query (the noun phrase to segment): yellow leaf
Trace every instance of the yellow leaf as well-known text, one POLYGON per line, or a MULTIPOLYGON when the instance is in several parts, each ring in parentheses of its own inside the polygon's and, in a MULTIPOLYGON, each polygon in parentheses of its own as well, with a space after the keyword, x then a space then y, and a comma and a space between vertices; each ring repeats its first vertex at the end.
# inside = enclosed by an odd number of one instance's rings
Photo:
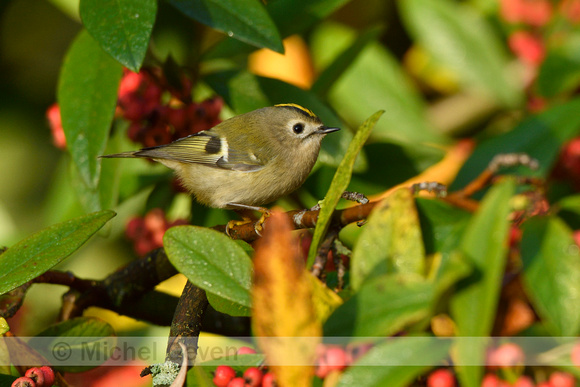
POLYGON ((312 299, 316 315, 319 322, 323 324, 333 311, 340 306, 343 302, 342 298, 311 274, 308 273, 307 277, 311 283, 313 295, 312 299))
POLYGON ((313 294, 310 281, 300 251, 298 241, 291 235, 292 227, 286 215, 280 212, 274 212, 268 221, 262 239, 257 243, 254 261, 254 282, 252 290, 253 320, 253 329, 258 345, 265 355, 267 363, 274 374, 279 386, 304 386, 311 385, 314 372, 314 364, 317 346, 320 341, 322 327, 317 318, 312 300, 313 294))

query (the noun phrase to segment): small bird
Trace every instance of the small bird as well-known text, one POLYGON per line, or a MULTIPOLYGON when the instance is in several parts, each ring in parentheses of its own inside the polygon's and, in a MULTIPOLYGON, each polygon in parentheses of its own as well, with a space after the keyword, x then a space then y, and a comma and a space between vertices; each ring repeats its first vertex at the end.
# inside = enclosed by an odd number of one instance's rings
POLYGON ((296 104, 288 103, 259 109, 226 120, 212 128, 177 140, 169 144, 133 151, 100 156, 104 158, 148 158, 161 163, 174 170, 182 183, 199 202, 210 207, 232 209, 242 212, 250 210, 261 211, 264 215, 268 210, 259 206, 269 203, 294 191, 303 184, 315 163, 318 156, 322 139, 329 133, 339 130, 339 128, 325 126, 322 122, 312 111, 296 104))

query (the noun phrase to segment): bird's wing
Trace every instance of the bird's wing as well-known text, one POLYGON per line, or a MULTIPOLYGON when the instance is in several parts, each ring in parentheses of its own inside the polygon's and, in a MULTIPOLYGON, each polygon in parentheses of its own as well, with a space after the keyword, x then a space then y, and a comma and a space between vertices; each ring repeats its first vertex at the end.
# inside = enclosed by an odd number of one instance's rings
POLYGON ((143 157, 157 159, 173 160, 185 163, 194 163, 227 169, 243 171, 255 171, 261 169, 264 165, 263 161, 258 158, 251 152, 244 151, 231 147, 226 140, 208 131, 203 131, 193 135, 177 140, 169 144, 143 149, 134 153, 134 157, 143 157))

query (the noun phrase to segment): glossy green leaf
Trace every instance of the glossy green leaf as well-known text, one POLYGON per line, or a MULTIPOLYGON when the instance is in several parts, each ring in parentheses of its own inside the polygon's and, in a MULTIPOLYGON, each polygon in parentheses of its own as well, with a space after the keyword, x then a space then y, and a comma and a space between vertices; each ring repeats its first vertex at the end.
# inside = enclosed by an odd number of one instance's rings
MULTIPOLYGON (((433 143, 440 144, 446 141, 444 137, 436 133, 427 119, 425 103, 401 67, 398 60, 377 41, 366 44, 359 55, 337 81, 333 84, 328 93, 328 99, 333 108, 337 111, 349 122, 361 122, 379 109, 386 111, 372 134, 373 139, 412 146, 413 152, 417 151, 418 145, 433 143)), ((326 26, 328 32, 320 34, 312 51, 321 51, 330 41, 341 40, 353 42, 357 39, 354 31, 341 26, 326 26)))
POLYGON ((464 186, 480 174, 488 165, 495 155, 506 153, 525 153, 539 161, 539 170, 531 171, 527 168, 523 169, 526 175, 532 175, 546 177, 557 159, 561 146, 566 142, 580 133, 580 97, 563 104, 555 106, 540 114, 528 118, 509 132, 479 144, 471 156, 463 166, 451 188, 452 190, 464 186))
POLYGON ((284 52, 282 41, 276 25, 262 4, 257 0, 168 0, 171 4, 187 16, 224 33, 238 40, 259 48, 267 48, 280 53, 284 52))
POLYGON ((403 188, 396 191, 376 206, 370 215, 358 239, 352 254, 351 262, 350 283, 354 290, 359 289, 366 279, 390 273, 416 274, 421 276, 425 274, 425 254, 419 221, 413 195, 409 188, 403 188))
MULTIPOLYGON (((458 336, 486 336, 490 335, 496 313, 507 256, 509 228, 510 223, 508 216, 511 210, 510 200, 515 190, 515 183, 511 180, 507 180, 490 189, 482 201, 480 207, 467 226, 462 238, 460 249, 461 253, 475 269, 472 275, 459 282, 457 290, 451 300, 451 314, 456 324, 458 336)), ((485 355, 484 348, 474 348, 463 341, 459 341, 455 353, 459 364, 482 364, 485 355)), ((483 372, 483 367, 468 367, 460 366, 459 371, 459 377, 462 384, 468 387, 479 386, 483 372)))
POLYGON ((191 368, 188 372, 186 382, 186 387, 213 387, 216 385, 212 382, 213 377, 208 370, 207 372, 206 367, 196 366, 191 368))
POLYGON ((338 168, 325 198, 321 204, 321 208, 309 252, 307 266, 309 269, 313 265, 318 247, 330 224, 330 221, 335 208, 342 194, 346 189, 350 181, 356 157, 364 145, 376 123, 383 113, 383 111, 378 111, 366 120, 357 131, 349 146, 347 151, 338 168))
POLYGON ((365 337, 386 336, 394 334, 411 324, 424 320, 429 317, 435 295, 435 288, 432 282, 424 280, 421 276, 415 275, 392 274, 379 276, 365 282, 356 294, 335 310, 329 317, 324 326, 324 336, 352 336, 365 337))
POLYGON ((409 326, 426 321, 431 315, 440 297, 459 280, 469 275, 473 268, 462 259, 460 254, 452 253, 439 258, 431 279, 426 280, 421 276, 414 274, 390 274, 373 277, 365 281, 357 293, 336 309, 326 322, 324 328, 325 336, 380 336, 394 334, 409 326))
POLYGON ((514 79, 508 75, 508 60, 499 38, 484 18, 467 4, 458 4, 454 1, 444 0, 404 0, 398 2, 404 23, 420 45, 428 50, 432 56, 452 70, 467 84, 486 91, 490 95, 506 106, 517 106, 522 100, 522 93, 514 79))
POLYGON ((105 148, 116 105, 118 85, 122 74, 122 66, 101 49, 99 45, 86 31, 82 31, 77 37, 67 53, 60 75, 58 90, 58 99, 61 111, 62 123, 66 138, 68 149, 83 181, 90 188, 96 188, 100 172, 100 162, 97 157, 102 155, 105 148))
POLYGON ((251 297, 250 293, 252 272, 252 262, 242 247, 223 234, 210 229, 194 226, 180 226, 171 228, 164 234, 164 246, 169 259, 176 269, 182 273, 195 285, 205 290, 212 305, 218 311, 232 315, 250 315, 251 297))
POLYGON ((157 11, 157 0, 81 0, 79 10, 83 23, 90 34, 99 44, 101 48, 126 67, 136 72, 140 69, 146 54, 157 11))
MULTIPOLYGON (((266 7, 269 14, 274 23, 278 28, 280 36, 284 38, 294 34, 302 32, 311 27, 349 1, 350 0, 278 0, 276 1, 268 1, 266 7)), ((251 53, 255 48, 239 40, 230 39, 226 39, 212 49, 209 53, 208 57, 231 57, 237 55, 251 53)))
POLYGON ((76 364, 66 364, 70 360, 77 364, 80 358, 91 362, 103 363, 108 359, 116 345, 116 339, 113 327, 105 321, 90 317, 78 317, 51 326, 29 340, 28 344, 48 360, 50 364, 55 364, 60 372, 82 372, 94 368, 98 365, 80 366, 76 364))
POLYGON ((7 292, 42 274, 66 258, 80 247, 109 220, 115 216, 115 212, 107 210, 86 215, 61 223, 51 226, 40 231, 19 242, 0 255, 0 294, 7 292))
POLYGON ((448 355, 450 341, 431 337, 404 337, 382 343, 375 346, 366 354, 345 370, 336 386, 341 387, 353 386, 364 387, 374 387, 378 386, 401 387, 413 385, 413 381, 427 370, 435 366, 443 364, 448 355))
MULTIPOLYGON (((0 374, 0 387, 11 387, 16 379, 17 379, 17 377, 7 374, 0 374)), ((9 371, 9 370, 10 369, 6 370, 9 371)))
POLYGON ((554 217, 534 218, 524 223, 521 245, 521 253, 524 266, 524 282, 525 288, 536 310, 551 333, 556 336, 577 336, 580 331, 580 305, 577 301, 580 297, 580 253, 572 235, 572 231, 560 218, 554 217))
POLYGON ((580 35, 576 32, 561 41, 559 46, 553 48, 548 50, 545 60, 541 64, 538 76, 535 84, 538 91, 541 95, 548 98, 554 97, 560 93, 571 92, 579 86, 580 82, 580 35))
POLYGON ((459 245, 465 226, 471 215, 470 213, 466 211, 440 200, 427 199, 418 197, 416 201, 426 253, 431 254, 438 252, 443 253, 449 253, 456 249, 459 245))
MULTIPOLYGON (((318 161, 327 165, 338 166, 344 155, 353 136, 348 129, 343 127, 343 123, 334 112, 313 93, 278 80, 256 76, 248 72, 226 72, 213 74, 203 78, 219 95, 223 96, 227 103, 239 114, 245 113, 263 107, 283 103, 296 103, 313 111, 327 126, 344 128, 342 130, 325 137, 322 143, 318 161)), ((355 170, 362 170, 365 165, 363 157, 359 157, 355 165, 355 170)))
POLYGON ((74 189, 76 195, 86 212, 93 212, 108 208, 113 208, 117 203, 121 181, 121 174, 122 170, 119 165, 119 160, 107 159, 101 164, 101 172, 98 186, 93 188, 86 185, 84 181, 81 177, 75 164, 70 164, 70 182, 74 189))

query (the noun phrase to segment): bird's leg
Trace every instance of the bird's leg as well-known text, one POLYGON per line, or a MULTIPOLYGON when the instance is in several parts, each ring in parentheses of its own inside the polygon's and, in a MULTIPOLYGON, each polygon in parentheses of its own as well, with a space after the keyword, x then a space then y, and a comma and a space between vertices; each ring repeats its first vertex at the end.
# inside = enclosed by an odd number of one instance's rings
POLYGON ((237 212, 242 217, 242 221, 233 220, 229 221, 226 227, 226 233, 229 237, 229 230, 231 227, 243 225, 251 222, 255 222, 254 227, 255 232, 260 236, 263 229, 263 225, 267 218, 271 215, 271 211, 267 208, 256 206, 252 206, 235 203, 228 203, 227 206, 237 212), (262 213, 261 217, 256 221, 252 211, 256 211, 262 213))

